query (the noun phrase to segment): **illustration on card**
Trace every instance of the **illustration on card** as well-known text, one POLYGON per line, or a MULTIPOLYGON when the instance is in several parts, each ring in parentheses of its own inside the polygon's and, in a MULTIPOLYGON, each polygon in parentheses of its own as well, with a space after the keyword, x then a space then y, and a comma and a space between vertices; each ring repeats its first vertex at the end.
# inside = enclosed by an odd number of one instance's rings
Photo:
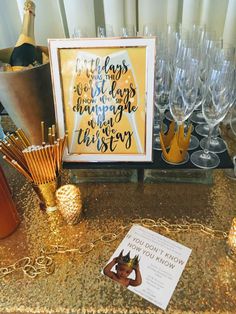
POLYGON ((130 256, 130 251, 125 255, 126 254, 123 255, 124 250, 122 250, 119 255, 111 260, 105 267, 103 271, 105 275, 121 284, 126 287, 131 286, 137 286, 141 285, 142 281, 142 278, 139 265, 140 260, 138 255, 135 255, 132 259, 130 256), (135 275, 134 279, 131 278, 131 276, 134 271, 135 275))

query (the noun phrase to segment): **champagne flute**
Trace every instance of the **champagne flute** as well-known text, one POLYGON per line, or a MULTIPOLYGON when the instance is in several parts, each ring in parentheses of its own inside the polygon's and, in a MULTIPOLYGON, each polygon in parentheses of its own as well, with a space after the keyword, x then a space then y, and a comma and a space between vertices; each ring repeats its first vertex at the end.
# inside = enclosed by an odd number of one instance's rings
MULTIPOLYGON (((212 136, 210 140, 209 149, 210 152, 217 153, 221 153, 227 150, 227 147, 225 141, 221 138, 217 136, 219 133, 219 124, 214 128, 212 136)), ((235 82, 236 81, 232 80, 233 84, 232 88, 227 89, 227 93, 224 100, 228 102, 229 104, 229 110, 234 103, 236 98, 235 86, 235 82)), ((207 138, 203 138, 200 142, 200 145, 203 150, 206 147, 207 143, 207 138)))
MULTIPOLYGON (((170 95, 170 110, 173 117, 177 124, 178 128, 189 118, 192 113, 194 109, 195 103, 197 96, 197 88, 198 68, 199 64, 197 60, 190 57, 187 57, 180 61, 182 62, 176 66, 173 78, 170 95)), ((188 152, 183 163, 188 161, 189 157, 188 152)))
MULTIPOLYGON (((210 67, 212 63, 217 63, 218 57, 222 47, 222 41, 217 37, 215 32, 204 31, 200 39, 199 37, 200 43, 199 49, 200 55, 199 53, 200 63, 200 73, 199 78, 202 83, 202 87, 205 88, 206 84, 206 80, 210 67)), ((204 100, 201 96, 201 90, 196 104, 196 112, 194 112, 191 118, 192 122, 200 124, 204 124, 197 127, 196 131, 199 135, 206 136, 208 135, 208 128, 204 127, 206 122, 204 118, 201 110, 199 110, 204 100)))
MULTIPOLYGON (((216 56, 216 57, 217 64, 224 64, 228 66, 228 72, 231 78, 231 83, 232 85, 230 87, 230 79, 228 83, 229 88, 227 88, 228 92, 226 96, 227 96, 227 100, 230 104, 230 108, 232 106, 235 100, 236 96, 236 88, 235 84, 236 78, 236 72, 234 68, 234 66, 235 48, 224 48, 219 50, 216 56)), ((220 153, 225 152, 227 148, 225 142, 220 138, 216 136, 219 134, 219 129, 217 125, 214 130, 213 135, 210 142, 209 150, 212 152, 216 153, 220 153)), ((201 147, 204 149, 206 145, 207 139, 203 139, 200 143, 201 147)))
POLYGON ((114 33, 113 26, 109 24, 105 24, 106 33, 106 37, 114 37, 114 33))
POLYGON ((136 29, 134 25, 132 24, 128 24, 125 26, 121 27, 121 29, 120 36, 123 37, 135 37, 136 35, 136 29))
POLYGON ((143 36, 146 37, 156 36, 157 34, 157 26, 155 24, 151 23, 146 23, 148 24, 144 24, 143 27, 143 36))
POLYGON ((87 37, 87 33, 85 29, 83 28, 81 28, 75 27, 72 35, 72 38, 82 38, 87 37))
POLYGON ((105 26, 100 26, 100 24, 97 28, 97 37, 102 38, 109 37, 113 37, 114 35, 113 29, 112 25, 108 24, 105 24, 105 26))
POLYGON ((163 123, 164 113, 167 108, 169 104, 169 100, 170 88, 171 84, 170 69, 169 65, 168 58, 165 58, 164 55, 160 57, 162 58, 157 58, 156 83, 155 98, 155 102, 154 102, 156 109, 159 113, 159 116, 160 124, 156 125, 154 123, 154 144, 153 148, 156 150, 161 150, 161 148, 159 134, 162 130, 164 133, 167 129, 166 125, 163 123))
MULTIPOLYGON (((235 102, 231 112, 230 123, 230 128, 233 133, 234 137, 235 135, 234 141, 235 143, 236 139, 236 102, 235 102)), ((233 157, 232 159, 234 168, 232 169, 226 169, 225 172, 228 178, 229 177, 231 179, 236 180, 236 151, 233 151, 234 156, 233 157)))
MULTIPOLYGON (((199 92, 200 88, 199 87, 200 83, 199 78, 200 64, 199 55, 199 51, 197 46, 191 46, 191 40, 188 47, 186 42, 182 42, 180 47, 181 53, 176 61, 177 66, 183 63, 187 66, 188 80, 189 81, 188 85, 185 85, 186 93, 187 97, 187 101, 191 102, 191 112, 187 119, 185 119, 184 128, 188 129, 190 122, 190 117, 192 116, 193 110, 195 110, 197 102, 199 101, 199 92)), ((193 135, 191 135, 188 150, 192 150, 196 149, 199 145, 199 140, 193 135)), ((202 98, 204 93, 204 88, 201 89, 202 93, 202 98)), ((193 132, 193 126, 192 129, 193 132)))
MULTIPOLYGON (((216 78, 216 73, 218 72, 211 70, 215 67, 214 63, 212 66, 213 61, 211 61, 215 58, 210 59, 210 49, 209 47, 213 47, 215 45, 208 41, 207 40, 209 48, 208 50, 207 48, 205 53, 209 53, 209 55, 204 54, 205 58, 208 59, 207 67, 206 68, 204 72, 204 83, 205 93, 204 101, 205 103, 207 94, 208 90, 208 87, 210 87, 214 85, 216 78)), ((195 129, 196 133, 204 137, 208 137, 209 131, 209 125, 205 120, 203 114, 203 107, 202 110, 201 114, 197 114, 201 119, 201 115, 203 117, 204 123, 199 123, 201 124, 197 125, 195 129)), ((213 132, 213 133, 216 137, 219 133, 218 127, 214 127, 213 132)), ((215 55, 215 49, 212 48, 215 55)), ((192 122, 199 122, 195 120, 195 121, 192 122)))
POLYGON ((106 36, 106 31, 104 26, 99 25, 97 28, 97 37, 100 38, 105 38, 106 36))
POLYGON ((229 88, 232 77, 229 68, 229 64, 224 62, 222 66, 220 66, 216 69, 212 68, 210 72, 210 78, 207 83, 207 95, 206 100, 203 105, 203 114, 209 126, 209 133, 206 145, 204 149, 200 151, 194 152, 191 156, 191 160, 193 164, 200 168, 208 169, 215 168, 219 165, 220 161, 219 157, 216 154, 209 151, 209 147, 212 134, 214 127, 222 121, 226 115, 230 107, 230 102, 228 96, 229 92, 229 88))

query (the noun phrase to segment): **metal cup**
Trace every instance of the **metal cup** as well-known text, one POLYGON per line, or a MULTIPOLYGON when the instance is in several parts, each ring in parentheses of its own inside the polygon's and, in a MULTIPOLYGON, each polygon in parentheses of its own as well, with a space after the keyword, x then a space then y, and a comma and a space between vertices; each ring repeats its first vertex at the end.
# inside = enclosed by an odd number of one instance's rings
POLYGON ((49 182, 40 184, 36 184, 34 183, 32 184, 33 188, 37 195, 40 202, 40 208, 49 212, 55 211, 57 209, 56 198, 56 193, 57 187, 58 189, 61 184, 61 177, 59 174, 55 179, 49 182))

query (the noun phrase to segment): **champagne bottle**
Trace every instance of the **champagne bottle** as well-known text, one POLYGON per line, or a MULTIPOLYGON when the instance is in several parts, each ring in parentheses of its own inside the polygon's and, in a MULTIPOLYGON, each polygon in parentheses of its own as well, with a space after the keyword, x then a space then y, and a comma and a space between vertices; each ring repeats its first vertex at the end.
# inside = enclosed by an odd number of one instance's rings
POLYGON ((24 67, 31 65, 36 65, 42 63, 42 55, 37 52, 35 45, 34 28, 35 8, 35 3, 29 0, 26 0, 24 7, 24 15, 22 29, 19 37, 14 48, 11 56, 10 61, 11 66, 24 67))

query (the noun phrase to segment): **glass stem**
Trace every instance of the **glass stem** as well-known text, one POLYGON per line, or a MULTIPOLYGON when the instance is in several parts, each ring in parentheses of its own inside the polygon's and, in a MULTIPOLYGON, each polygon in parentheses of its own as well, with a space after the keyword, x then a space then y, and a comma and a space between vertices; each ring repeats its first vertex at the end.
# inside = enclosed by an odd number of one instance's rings
POLYGON ((206 145, 204 150, 204 154, 208 155, 209 154, 209 150, 210 144, 211 139, 214 128, 214 126, 209 126, 209 131, 207 140, 206 145))
POLYGON ((162 129, 164 117, 164 111, 161 109, 159 109, 160 117, 160 132, 162 132, 162 129))
POLYGON ((213 130, 212 136, 213 140, 216 140, 217 139, 218 129, 218 125, 216 125, 213 130))
POLYGON ((157 118, 158 114, 158 110, 155 105, 154 110, 154 125, 155 127, 158 123, 158 116, 157 118))
MULTIPOLYGON (((177 142, 179 146, 180 133, 180 129, 181 123, 177 122, 177 132, 176 130, 177 134, 178 137, 177 138, 177 142)), ((184 123, 184 122, 183 121, 183 123, 184 123)))
MULTIPOLYGON (((188 130, 191 124, 191 119, 192 113, 188 119, 187 118, 186 125, 187 126, 186 130, 188 130)), ((184 133, 185 133, 185 132, 184 131, 184 133)))
POLYGON ((236 156, 233 157, 234 173, 235 178, 236 176, 236 156))

